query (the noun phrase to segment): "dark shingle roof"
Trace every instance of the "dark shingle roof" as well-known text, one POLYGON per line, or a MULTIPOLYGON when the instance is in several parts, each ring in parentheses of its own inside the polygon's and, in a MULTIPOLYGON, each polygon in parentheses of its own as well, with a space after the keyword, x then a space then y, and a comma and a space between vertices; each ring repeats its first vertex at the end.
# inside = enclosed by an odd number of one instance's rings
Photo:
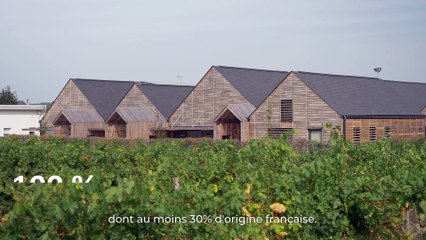
POLYGON ((241 94, 244 97, 254 106, 257 108, 272 91, 281 83, 288 73, 289 72, 281 71, 266 70, 243 68, 232 67, 218 66, 214 66, 216 70, 224 76, 241 94))
POLYGON ((405 102, 407 102, 409 106, 412 111, 421 111, 425 106, 426 108, 426 83, 403 82, 395 81, 385 81, 387 85, 391 86, 391 88, 395 91, 397 91, 400 96, 404 98, 405 102))
POLYGON ((156 84, 143 83, 137 85, 140 89, 167 120, 175 110, 184 99, 192 90, 194 86, 174 85, 164 85, 156 84))
POLYGON ((94 107, 101 117, 105 120, 108 118, 125 95, 130 89, 133 86, 134 82, 126 81, 100 80, 88 79, 71 79, 86 97, 94 107))
POLYGON ((302 72, 295 72, 296 75, 303 81, 339 114, 342 116, 420 116, 420 105, 426 105, 426 84, 417 83, 420 86, 417 90, 413 83, 387 81, 376 78, 337 75, 302 72))

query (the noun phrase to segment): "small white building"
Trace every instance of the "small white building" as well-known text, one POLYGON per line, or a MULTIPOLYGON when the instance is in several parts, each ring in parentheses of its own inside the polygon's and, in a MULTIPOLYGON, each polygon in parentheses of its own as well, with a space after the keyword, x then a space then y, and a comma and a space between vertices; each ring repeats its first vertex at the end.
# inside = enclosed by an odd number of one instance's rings
POLYGON ((41 124, 39 122, 43 116, 46 107, 43 105, 0 105, 0 137, 16 134, 17 135, 40 135, 39 129, 41 124))

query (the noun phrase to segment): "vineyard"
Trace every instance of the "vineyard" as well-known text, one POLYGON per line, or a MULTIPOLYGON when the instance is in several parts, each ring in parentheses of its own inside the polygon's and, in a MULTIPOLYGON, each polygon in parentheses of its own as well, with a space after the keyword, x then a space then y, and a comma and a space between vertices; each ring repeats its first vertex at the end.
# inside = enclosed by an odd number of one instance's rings
POLYGON ((211 141, 167 140, 150 143, 123 144, 114 140, 90 142, 82 140, 51 138, 24 138, 11 137, 0 139, 0 236, 5 239, 282 239, 409 239, 422 237, 425 227, 426 197, 426 141, 414 142, 393 142, 389 140, 366 144, 353 144, 334 138, 328 147, 312 147, 304 153, 297 151, 283 138, 279 140, 267 139, 253 140, 242 147, 231 141, 211 141), (280 222, 242 223, 250 218, 261 217, 264 221, 268 217, 289 217, 311 218, 315 221, 284 223, 280 222), (52 175, 61 176, 62 183, 47 183, 52 175), (29 183, 31 178, 40 175, 46 183, 29 183), (82 176, 83 182, 72 183, 73 176, 82 176), (14 178, 24 176, 23 183, 14 183, 14 178), (129 216, 136 217, 134 222, 123 222, 129 216), (90 175, 94 175, 89 183, 84 182, 90 175), (224 223, 225 217, 233 222, 224 223), (137 217, 142 217, 141 222, 136 222, 137 217))

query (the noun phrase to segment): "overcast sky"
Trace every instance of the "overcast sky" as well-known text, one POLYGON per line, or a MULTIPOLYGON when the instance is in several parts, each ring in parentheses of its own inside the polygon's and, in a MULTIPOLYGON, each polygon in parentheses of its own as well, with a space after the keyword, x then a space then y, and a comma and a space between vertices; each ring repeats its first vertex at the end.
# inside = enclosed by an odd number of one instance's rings
POLYGON ((336 1, 232 0, 201 1, 197 0, 176 1, 72 0, 0 0, 0 87, 11 85, 21 100, 30 99, 31 103, 53 101, 69 78, 88 78, 145 81, 160 83, 180 83, 178 75, 182 76, 182 83, 195 85, 212 65, 221 65, 273 69, 370 76, 376 76, 372 68, 380 65, 383 69, 380 78, 393 80, 426 82, 426 1, 389 0, 377 1, 336 1))

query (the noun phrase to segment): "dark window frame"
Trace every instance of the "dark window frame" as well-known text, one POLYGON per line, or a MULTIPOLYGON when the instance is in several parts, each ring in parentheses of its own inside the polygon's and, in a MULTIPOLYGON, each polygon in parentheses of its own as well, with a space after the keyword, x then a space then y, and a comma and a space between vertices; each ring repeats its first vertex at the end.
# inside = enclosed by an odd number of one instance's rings
POLYGON ((102 129, 88 129, 88 135, 86 136, 90 137, 105 138, 106 136, 106 131, 102 129))
POLYGON ((291 99, 282 99, 281 102, 281 121, 289 122, 293 121, 293 100, 291 99))
POLYGON ((10 131, 11 133, 11 128, 3 128, 3 136, 6 137, 11 135, 11 134, 10 131), (7 134, 6 132, 7 130, 7 134))
POLYGON ((387 139, 391 138, 391 135, 392 131, 391 127, 385 127, 384 130, 384 138, 387 139))
POLYGON ((361 140, 361 129, 358 127, 354 127, 353 130, 353 142, 356 143, 360 142, 361 140))
POLYGON ((313 129, 308 129, 308 137, 310 141, 314 141, 311 139, 311 132, 319 131, 320 133, 320 142, 324 141, 323 140, 323 129, 321 128, 311 128, 313 129))
POLYGON ((372 142, 377 140, 377 128, 373 126, 374 127, 369 127, 369 141, 372 142))

